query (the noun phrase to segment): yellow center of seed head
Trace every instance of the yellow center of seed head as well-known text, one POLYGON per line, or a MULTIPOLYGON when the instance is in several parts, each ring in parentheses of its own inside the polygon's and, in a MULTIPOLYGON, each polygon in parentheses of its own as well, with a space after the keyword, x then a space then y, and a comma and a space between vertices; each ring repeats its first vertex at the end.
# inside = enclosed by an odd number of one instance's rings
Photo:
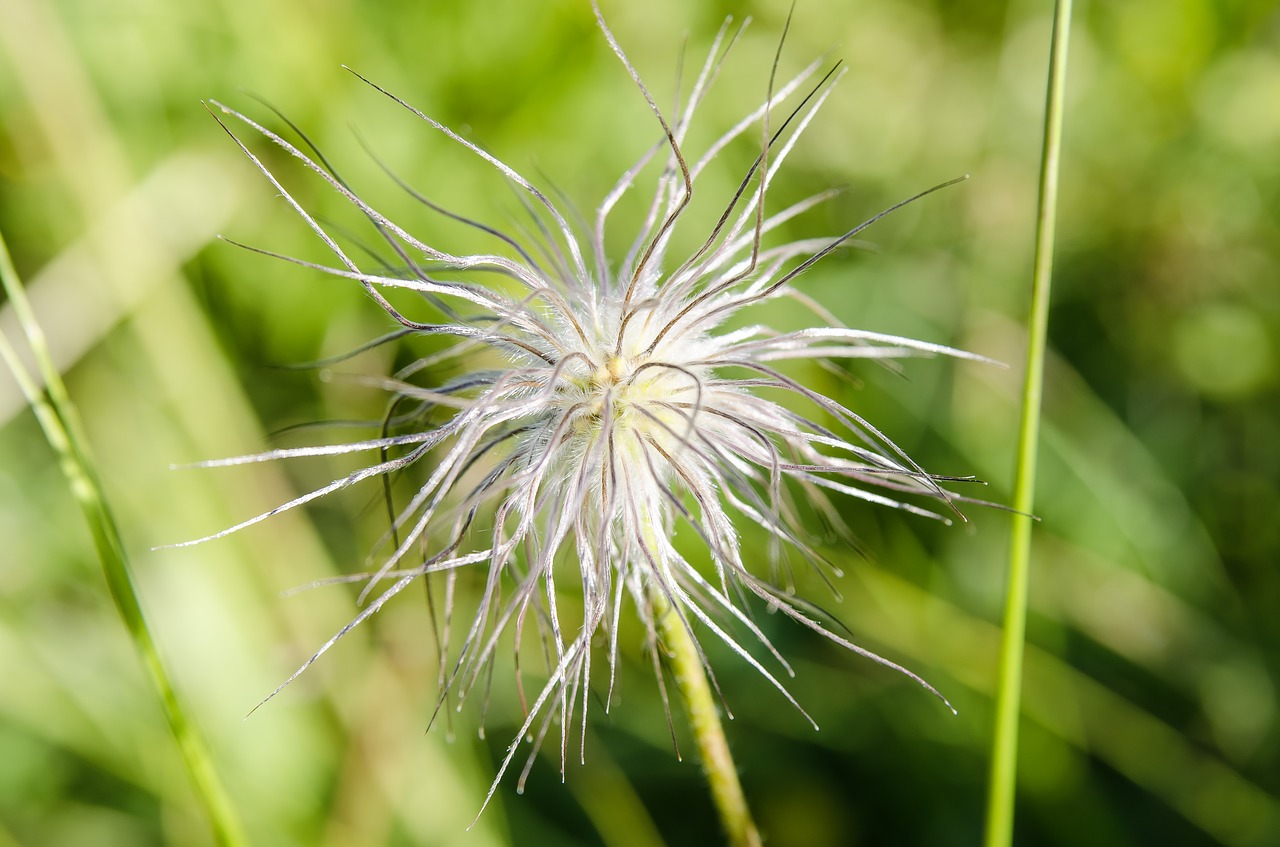
POLYGON ((608 360, 604 369, 607 374, 610 383, 615 384, 620 381, 628 369, 625 361, 619 356, 611 356, 608 360))
POLYGON ((587 389, 594 397, 594 401, 589 408, 587 414, 588 420, 597 421, 602 413, 605 402, 612 388, 620 382, 626 368, 621 357, 611 355, 603 364, 596 368, 587 385, 587 389))

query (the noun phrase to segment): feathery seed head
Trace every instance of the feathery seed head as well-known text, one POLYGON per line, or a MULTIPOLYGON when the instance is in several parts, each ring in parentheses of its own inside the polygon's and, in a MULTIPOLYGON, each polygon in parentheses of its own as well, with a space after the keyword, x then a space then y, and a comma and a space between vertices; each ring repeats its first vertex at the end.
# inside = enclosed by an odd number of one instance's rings
POLYGON ((441 699, 464 698, 486 674, 504 634, 520 648, 526 626, 541 629, 550 648, 546 672, 519 734, 540 741, 559 717, 562 753, 576 710, 585 721, 593 670, 593 636, 606 635, 609 705, 618 653, 618 622, 627 600, 655 642, 654 609, 673 609, 690 633, 723 642, 795 704, 771 667, 791 671, 749 614, 749 603, 772 609, 860 654, 924 680, 836 634, 780 581, 785 556, 799 554, 822 572, 833 572, 799 526, 798 497, 839 525, 829 494, 860 499, 944 520, 946 515, 907 501, 908 496, 932 498, 953 511, 956 498, 854 410, 799 383, 775 365, 789 359, 889 358, 937 354, 978 358, 947 347, 843 326, 793 285, 801 274, 889 210, 833 238, 769 243, 776 228, 832 196, 828 191, 780 210, 765 209, 770 184, 839 78, 835 68, 819 78, 816 62, 780 85, 771 80, 762 104, 693 160, 686 155, 685 136, 739 32, 723 26, 684 101, 669 117, 658 108, 597 10, 599 27, 656 118, 656 141, 606 196, 588 233, 572 225, 546 195, 512 168, 403 101, 364 80, 501 173, 522 195, 538 237, 516 238, 447 210, 399 182, 429 210, 493 237, 494 254, 455 255, 409 232, 352 191, 305 138, 310 153, 229 107, 213 104, 292 155, 363 214, 392 255, 379 265, 358 262, 243 143, 235 141, 333 255, 332 266, 283 258, 356 283, 401 327, 389 340, 413 333, 453 338, 453 346, 400 372, 388 383, 394 397, 381 435, 349 444, 279 450, 208 465, 380 450, 381 460, 211 539, 358 482, 418 465, 424 478, 406 502, 397 504, 384 551, 366 580, 364 609, 298 672, 416 579, 444 580, 447 620, 459 571, 478 568, 485 576, 476 607, 459 641, 440 640, 441 699), (759 154, 692 254, 673 262, 666 253, 701 174, 723 148, 741 136, 757 139, 759 154), (606 228, 612 209, 652 163, 658 172, 642 227, 619 262, 606 255, 606 228), (820 317, 821 327, 779 332, 760 322, 774 301, 795 299, 820 317), (500 367, 438 382, 433 366, 483 347, 497 353, 500 367), (419 293, 431 320, 410 319, 383 295, 394 288, 419 293), (766 555, 744 554, 736 521, 761 528, 773 540, 766 555), (556 602, 568 573, 581 588, 581 612, 571 615, 556 602), (670 540, 677 525, 692 527, 700 544, 677 546, 670 540), (494 273, 516 284, 518 297, 489 282, 494 273))

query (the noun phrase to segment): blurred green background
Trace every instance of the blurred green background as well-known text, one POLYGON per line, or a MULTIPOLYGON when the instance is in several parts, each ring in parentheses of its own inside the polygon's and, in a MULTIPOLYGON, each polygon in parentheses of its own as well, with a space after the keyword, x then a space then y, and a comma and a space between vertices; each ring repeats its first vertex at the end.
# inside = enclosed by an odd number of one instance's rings
MULTIPOLYGON (((474 237, 421 211, 381 174, 356 136, 430 197, 501 226, 519 215, 518 199, 484 165, 339 69, 346 62, 589 211, 658 134, 641 98, 595 28, 586 2, 212 2, 0 0, 0 223, 84 418, 126 536, 149 617, 256 845, 689 845, 715 843, 718 830, 695 760, 675 760, 648 663, 637 642, 626 645, 619 703, 592 720, 586 761, 561 784, 554 750, 537 765, 522 797, 509 777, 472 831, 466 833, 519 716, 509 680, 498 681, 484 740, 473 707, 424 733, 435 695, 434 653, 422 594, 408 591, 248 721, 243 715, 355 612, 355 591, 337 587, 282 597, 289 588, 360 568, 381 518, 376 487, 357 488, 204 547, 153 552, 150 548, 210 533, 343 473, 342 461, 172 472, 169 465, 334 437, 330 431, 269 435, 297 423, 379 416, 384 396, 351 380, 277 368, 342 352, 388 329, 386 319, 356 288, 219 243, 217 234, 317 260, 323 249, 199 105, 212 96, 279 126, 245 91, 261 94, 307 131, 348 179, 426 241, 460 251, 474 237)), ((1280 640, 1280 12, 1270 0, 1079 2, 1073 37, 1026 681, 1017 841, 1027 845, 1278 845, 1280 840, 1280 739, 1276 711, 1280 640)), ((786 226, 790 238, 832 234, 925 187, 966 172, 972 180, 903 210, 866 233, 874 248, 832 256, 799 283, 850 325, 957 345, 1012 364, 1008 369, 934 360, 908 362, 902 375, 855 364, 847 381, 814 367, 797 373, 860 411, 932 471, 982 476, 990 499, 1008 501, 1027 301, 1050 2, 802 0, 783 56, 784 73, 827 51, 849 69, 779 178, 773 207, 831 185, 849 187, 837 201, 786 226)), ((974 845, 980 835, 1008 520, 976 506, 959 528, 841 502, 867 553, 825 547, 847 570, 838 604, 813 580, 800 589, 844 620, 861 643, 920 672, 957 704, 958 718, 907 681, 779 621, 769 630, 798 668, 792 690, 823 728, 816 733, 749 668, 718 646, 710 652, 735 720, 726 728, 768 845, 974 845)), ((0 845, 204 845, 211 841, 168 732, 108 597, 79 513, 34 420, 8 374, 0 374, 0 845)), ((608 3, 604 12, 660 102, 670 102, 682 43, 694 68, 726 14, 755 18, 705 107, 690 143, 697 151, 761 100, 787 3, 608 3)), ((243 136, 311 210, 352 221, 337 197, 258 138, 243 136)), ((755 152, 748 138, 709 169, 701 196, 725 198, 755 152)), ((396 352, 386 349, 336 370, 385 374, 396 352)), ((707 217, 682 234, 693 244, 707 217)))

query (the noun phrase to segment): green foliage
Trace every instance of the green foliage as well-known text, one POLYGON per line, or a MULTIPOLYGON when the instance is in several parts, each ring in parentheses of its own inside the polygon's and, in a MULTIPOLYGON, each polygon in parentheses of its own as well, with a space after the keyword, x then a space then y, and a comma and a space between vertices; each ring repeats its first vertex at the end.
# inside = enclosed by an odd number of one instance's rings
MULTIPOLYGON (((334 379, 273 367, 342 353, 388 329, 383 315, 354 288, 228 246, 216 234, 316 260, 324 249, 240 155, 197 102, 213 96, 278 125, 241 90, 258 92, 308 132, 342 174, 409 228, 464 250, 474 236, 425 213, 383 176, 350 127, 403 178, 452 209, 502 226, 519 217, 518 200, 491 172, 339 69, 348 63, 534 177, 544 173, 585 215, 658 134, 641 100, 593 27, 587 3, 300 3, 8 0, 0 29, 0 224, 87 431, 155 639, 254 843, 291 845, 714 843, 718 830, 679 719, 677 763, 639 633, 625 646, 619 703, 592 722, 585 767, 538 763, 522 797, 510 781, 470 833, 466 833, 521 709, 509 674, 496 673, 485 741, 474 709, 442 716, 427 734, 437 674, 425 602, 408 593, 248 720, 242 716, 353 614, 355 594, 337 586, 281 598, 281 591, 360 569, 384 524, 376 485, 196 549, 150 550, 220 529, 344 472, 340 460, 193 471, 169 465, 324 439, 324 431, 263 434, 314 421, 378 417, 384 396, 337 373, 383 374, 414 352, 386 350, 333 369, 334 379)), ((1280 429, 1277 356, 1280 334, 1280 66, 1274 3, 1183 1, 1079 5, 1073 37, 1036 513, 1019 773, 1018 841, 1040 845, 1267 845, 1280 840, 1280 625, 1280 429)), ((798 6, 783 63, 791 71, 828 49, 850 69, 779 177, 776 204, 834 184, 850 189, 832 204, 788 224, 789 237, 834 235, 898 199, 965 172, 971 180, 903 210, 864 233, 878 249, 833 255, 800 284, 848 325, 954 344, 1015 367, 915 360, 901 375, 872 367, 796 373, 866 416, 930 470, 983 477, 982 497, 1011 503, 1051 4, 816 0, 798 6)), ((797 666, 792 690, 823 728, 817 733, 730 654, 712 656, 734 719, 725 730, 768 845, 977 844, 981 833, 1008 517, 976 505, 957 528, 842 502, 865 555, 826 538, 823 551, 846 571, 839 600, 801 571, 800 588, 848 626, 857 641, 920 672, 960 709, 958 718, 906 681, 765 614, 760 622, 797 666)), ((0 375, 0 844, 213 844, 207 821, 103 583, 76 504, 16 385, 0 375)), ((731 4, 606 4, 604 12, 661 105, 671 101, 683 36, 690 35, 684 79, 731 4)), ((727 63, 694 137, 711 139, 761 98, 787 4, 751 3, 756 20, 727 63)), ((258 145, 309 209, 354 224, 336 195, 258 145)), ((747 143, 727 150, 708 174, 700 221, 729 194, 754 153, 747 143)), ((744 526, 745 549, 765 549, 759 530, 744 526)), ((0 331, 18 337, 7 305, 0 331)))

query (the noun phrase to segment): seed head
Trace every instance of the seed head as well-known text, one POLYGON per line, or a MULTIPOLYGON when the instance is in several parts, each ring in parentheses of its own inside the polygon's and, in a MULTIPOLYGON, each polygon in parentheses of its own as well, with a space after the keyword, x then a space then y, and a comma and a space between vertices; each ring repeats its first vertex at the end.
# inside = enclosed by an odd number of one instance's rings
POLYGON ((345 634, 418 578, 444 582, 445 622, 439 644, 441 700, 464 699, 487 675, 503 637, 514 639, 518 661, 527 624, 541 629, 549 658, 543 682, 501 767, 495 786, 526 735, 539 744, 558 718, 563 759, 575 716, 585 723, 594 651, 604 652, 608 678, 605 708, 613 701, 620 618, 633 610, 646 629, 657 668, 655 609, 673 609, 691 636, 721 641, 800 709, 771 667, 791 671, 748 611, 761 605, 932 688, 918 676, 838 635, 783 580, 788 556, 800 555, 826 576, 839 573, 811 546, 800 522, 799 498, 837 527, 843 526, 828 496, 851 497, 942 520, 958 499, 882 434, 855 411, 790 377, 775 364, 788 359, 894 358, 934 354, 980 358, 940 345, 843 326, 795 286, 801 274, 892 208, 836 237, 769 243, 779 226, 833 196, 827 191, 780 210, 765 209, 770 184, 840 77, 838 65, 819 77, 819 61, 779 85, 771 76, 764 102, 693 160, 685 149, 686 134, 741 30, 722 26, 685 100, 668 116, 658 107, 597 10, 598 26, 656 119, 655 142, 605 197, 591 227, 572 225, 546 194, 502 161, 373 83, 366 82, 503 174, 523 198, 537 235, 518 238, 452 212, 397 182, 433 212, 492 237, 494 253, 455 255, 409 232, 352 191, 304 137, 303 149, 230 107, 212 104, 289 153, 361 212, 395 257, 374 268, 355 260, 240 139, 235 141, 333 255, 332 266, 269 254, 358 284, 400 327, 383 342, 414 334, 452 339, 446 350, 402 370, 386 383, 394 397, 381 436, 351 443, 291 449, 205 463, 219 465, 361 451, 381 451, 380 461, 209 538, 216 538, 359 482, 419 466, 425 479, 393 513, 392 528, 365 581, 363 610, 295 673, 291 681, 345 634), (744 135, 760 152, 692 254, 673 259, 667 252, 701 175, 725 146, 744 135), (622 259, 613 261, 604 249, 609 214, 650 165, 659 173, 641 227, 622 259), (456 578, 466 568, 484 572, 478 603, 458 644, 449 644, 456 578), (767 326, 771 303, 795 299, 817 315, 821 326, 782 332, 767 326), (501 365, 439 382, 432 377, 434 366, 485 348, 501 365), (419 293, 436 319, 411 320, 383 295, 394 288, 419 293), (746 555, 735 525, 742 520, 765 531, 771 541, 766 553, 746 555), (557 603, 565 581, 574 582, 583 610, 571 615, 557 603), (690 528, 700 543, 675 545, 676 527, 690 528), (908 495, 941 502, 941 512, 906 501, 908 495))

